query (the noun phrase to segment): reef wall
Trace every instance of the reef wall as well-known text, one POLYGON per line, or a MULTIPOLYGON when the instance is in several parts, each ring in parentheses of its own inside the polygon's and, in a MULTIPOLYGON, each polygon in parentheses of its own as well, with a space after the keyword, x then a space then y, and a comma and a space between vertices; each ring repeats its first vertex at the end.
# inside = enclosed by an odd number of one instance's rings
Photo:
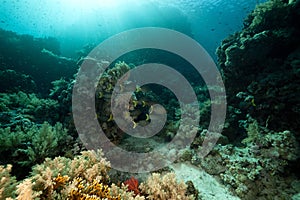
POLYGON ((60 46, 58 42, 55 38, 35 38, 29 35, 19 35, 13 32, 0 29, 0 76, 1 80, 0 92, 15 92, 20 90, 28 92, 38 92, 46 96, 52 86, 51 82, 62 77, 68 79, 73 77, 77 70, 76 60, 70 58, 62 57, 60 54, 60 46), (12 87, 9 87, 11 91, 7 91, 7 83, 11 86, 19 86, 12 90, 12 87), (12 71, 6 71, 8 70, 14 70, 12 71))
POLYGON ((300 17, 300 0, 272 0, 262 4, 258 5, 254 11, 246 18, 243 29, 225 39, 217 50, 218 62, 223 74, 227 91, 228 105, 228 119, 227 128, 225 132, 229 137, 243 139, 238 135, 241 131, 239 127, 244 128, 245 122, 250 116, 256 119, 260 125, 273 130, 278 131, 290 130, 299 136, 300 130, 300 124, 298 120, 300 117, 300 98, 299 94, 300 90, 300 25, 297 21, 300 17))

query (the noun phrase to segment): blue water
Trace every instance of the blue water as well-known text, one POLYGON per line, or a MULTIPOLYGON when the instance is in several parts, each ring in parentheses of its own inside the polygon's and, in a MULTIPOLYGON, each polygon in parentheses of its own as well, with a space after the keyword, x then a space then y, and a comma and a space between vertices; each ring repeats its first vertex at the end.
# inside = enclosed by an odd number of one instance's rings
POLYGON ((154 26, 164 27, 174 29, 190 35, 200 43, 208 52, 215 59, 215 51, 223 38, 241 29, 243 20, 247 14, 253 10, 256 4, 264 1, 252 0, 180 0, 174 1, 170 0, 158 1, 160 0, 145 1, 131 0, 127 1, 117 0, 29 0, 1 0, 0 13, 0 28, 13 31, 22 34, 28 34, 38 37, 56 37, 60 42, 62 55, 67 56, 75 56, 75 51, 80 49, 89 43, 98 44, 106 38, 122 31, 137 27, 154 26))

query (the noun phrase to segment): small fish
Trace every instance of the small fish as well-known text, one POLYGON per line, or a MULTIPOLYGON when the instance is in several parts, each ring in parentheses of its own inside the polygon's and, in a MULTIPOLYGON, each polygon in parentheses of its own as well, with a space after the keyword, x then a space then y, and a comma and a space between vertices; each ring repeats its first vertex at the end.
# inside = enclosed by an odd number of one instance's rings
POLYGON ((254 99, 252 99, 251 102, 252 106, 256 107, 256 105, 254 99))
POLYGON ((108 122, 113 121, 113 115, 111 113, 110 116, 108 120, 106 121, 108 122))
POLYGON ((103 93, 104 92, 99 92, 98 94, 98 98, 100 98, 100 99, 104 96, 103 93))
POLYGON ((145 107, 147 104, 143 99, 142 103, 142 107, 145 107))
POLYGON ((151 105, 149 109, 149 114, 153 114, 152 113, 154 109, 153 110, 153 105, 151 105))
POLYGON ((133 129, 135 129, 136 128, 138 124, 132 120, 133 124, 133 129))
POLYGON ((138 101, 137 100, 133 100, 132 102, 134 107, 137 107, 138 103, 138 101))
POLYGON ((146 114, 146 121, 150 121, 150 117, 149 114, 146 114))
POLYGON ((137 86, 136 87, 136 91, 134 92, 142 92, 142 91, 141 87, 137 86))
POLYGON ((112 90, 113 88, 112 84, 109 84, 107 88, 108 91, 112 90))

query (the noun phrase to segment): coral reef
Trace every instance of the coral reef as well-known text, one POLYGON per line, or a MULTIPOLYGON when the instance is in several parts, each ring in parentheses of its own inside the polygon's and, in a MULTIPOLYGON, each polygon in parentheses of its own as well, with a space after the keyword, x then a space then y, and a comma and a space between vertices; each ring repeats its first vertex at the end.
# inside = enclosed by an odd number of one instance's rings
MULTIPOLYGON (((98 83, 96 93, 96 100, 97 116, 100 123, 107 136, 111 141, 118 142, 122 138, 124 134, 116 125, 112 117, 111 108, 111 97, 113 90, 117 83, 118 79, 122 77, 130 68, 126 63, 122 62, 118 63, 115 63, 117 64, 113 67, 109 69, 103 74, 98 83)), ((127 109, 122 109, 125 110, 127 109)))
POLYGON ((280 199, 288 199, 300 190, 300 187, 292 189, 291 184, 298 178, 287 170, 289 162, 296 161, 299 156, 299 146, 293 134, 289 131, 277 132, 271 131, 258 125, 257 121, 253 120, 250 122, 249 120, 247 129, 248 137, 243 140, 245 147, 238 147, 231 145, 223 146, 219 145, 204 159, 197 163, 206 170, 209 174, 219 175, 221 179, 226 185, 230 185, 232 190, 240 197, 243 199, 251 199, 255 198, 266 199, 271 199, 275 196, 280 199))
MULTIPOLYGON (((28 36, 22 36, 6 31, 0 30, 0 84, 0 170, 0 199, 91 199, 130 200, 161 199, 203 199, 214 194, 204 194, 205 190, 213 193, 218 179, 223 186, 242 199, 299 199, 300 189, 299 177, 296 173, 299 168, 299 140, 300 126, 297 120, 300 116, 300 81, 300 26, 297 20, 300 16, 300 0, 271 0, 258 6, 245 20, 243 30, 225 39, 217 51, 219 65, 225 80, 228 102, 228 115, 223 136, 221 136, 216 147, 203 159, 199 157, 205 135, 209 134, 207 128, 209 124, 211 104, 207 88, 200 77, 196 76, 188 63, 166 52, 160 54, 154 50, 148 49, 143 52, 137 51, 119 58, 127 62, 116 61, 109 66, 100 78, 96 90, 96 117, 105 133, 110 140, 126 150, 140 152, 148 152, 171 141, 179 130, 184 133, 175 145, 185 145, 183 141, 193 132, 197 134, 191 146, 183 147, 182 151, 170 150, 167 155, 179 155, 172 167, 160 170, 156 173, 144 175, 129 175, 119 176, 120 172, 113 176, 109 161, 105 159, 102 151, 85 151, 77 155, 83 148, 78 140, 71 113, 71 99, 74 82, 73 75, 82 61, 99 62, 85 56, 93 46, 87 46, 85 51, 79 52, 81 57, 79 61, 60 56, 58 43, 54 38, 38 39, 28 36), (130 74, 123 76, 130 70, 135 68, 135 64, 150 63, 155 60, 173 67, 189 80, 197 96, 199 104, 184 105, 188 113, 183 112, 174 94, 169 89, 155 85, 137 86, 129 81, 130 74), (148 125, 151 121, 151 112, 161 112, 154 109, 152 105, 159 103, 167 110, 167 121, 163 129, 156 135, 145 142, 128 136, 117 126, 111 111, 111 102, 115 102, 119 114, 130 120, 129 126, 148 125), (134 86, 129 103, 125 102, 123 94, 111 100, 113 90, 123 91, 125 86, 134 86), (188 114, 200 112, 201 116, 200 126, 190 125, 196 120, 188 114), (178 181, 178 175, 188 183, 178 181), (207 173, 211 174, 210 179, 205 179, 207 173), (186 121, 181 120, 181 116, 186 116, 186 121), (11 59, 11 54, 19 58, 11 59), (118 85, 119 78, 124 82, 118 85), (41 77, 41 72, 48 75, 41 77), (128 108, 130 114, 124 112, 128 108)), ((219 88, 208 88, 217 92, 219 88)), ((223 194, 231 193, 224 189, 223 194)))
MULTIPOLYGON (((135 128, 138 124, 145 127, 151 120, 150 114, 153 110, 152 105, 156 103, 162 104, 169 111, 168 114, 170 121, 167 122, 169 126, 171 121, 175 118, 175 108, 179 106, 173 101, 175 98, 169 90, 166 90, 149 86, 143 87, 145 86, 139 87, 138 85, 134 88, 131 87, 134 83, 128 80, 130 73, 126 76, 123 77, 123 83, 117 86, 117 81, 127 72, 135 66, 129 65, 124 62, 119 62, 105 72, 104 72, 98 83, 96 93, 96 98, 97 118, 108 138, 115 143, 119 143, 124 136, 124 132, 115 124, 111 110, 111 104, 113 100, 118 111, 118 115, 122 116, 131 123, 125 125, 135 128), (129 116, 127 112, 127 108, 128 102, 124 102, 125 95, 129 92, 123 91, 125 87, 132 88, 134 90, 133 94, 130 93, 131 97, 129 103, 129 116), (111 100, 112 93, 114 88, 122 92, 115 99, 111 100), (171 100, 167 102, 162 102, 164 98, 171 100)), ((172 128, 176 130, 176 127, 172 128)))
POLYGON ((255 198, 264 199, 291 199, 293 195, 299 193, 299 187, 290 187, 299 179, 296 174, 299 167, 299 141, 300 126, 296 119, 300 118, 300 96, 296 94, 300 92, 299 72, 300 66, 300 41, 299 37, 300 31, 300 25, 295 19, 299 18, 300 14, 299 10, 300 6, 299 1, 270 0, 257 6, 253 12, 246 18, 243 29, 225 39, 217 50, 218 60, 225 82, 228 101, 228 115, 224 133, 235 146, 231 145, 217 147, 200 165, 211 173, 219 175, 224 184, 228 184, 237 195, 244 199, 251 199, 255 198), (210 168, 214 164, 216 169, 210 168))
POLYGON ((43 164, 37 165, 33 167, 32 176, 24 180, 17 186, 18 190, 18 195, 17 199, 25 199, 26 196, 37 197, 41 199, 67 199, 71 194, 75 195, 78 188, 80 184, 85 184, 85 180, 91 183, 95 180, 104 183, 102 184, 108 183, 109 179, 107 175, 107 171, 109 168, 109 162, 104 159, 102 151, 94 152, 82 152, 82 155, 74 157, 73 161, 72 159, 61 157, 57 157, 52 160, 47 158, 43 164), (30 193, 30 195, 25 193, 30 193))
POLYGON ((164 175, 159 175, 161 174, 154 173, 148 178, 146 182, 141 184, 140 186, 142 193, 144 193, 149 194, 146 199, 154 200, 158 199, 165 200, 169 199, 180 200, 191 200, 195 198, 191 195, 186 195, 187 189, 187 185, 182 182, 178 184, 174 173, 168 173, 164 175))
POLYGON ((15 177, 11 177, 10 173, 12 168, 12 165, 8 165, 5 167, 0 165, 0 199, 5 199, 9 197, 14 197, 17 183, 15 177))
POLYGON ((96 151, 84 151, 82 154, 71 159, 63 157, 57 157, 52 160, 48 158, 41 164, 34 166, 31 176, 17 183, 15 179, 9 175, 12 165, 6 167, 0 166, 0 192, 1 198, 15 198, 19 200, 36 199, 87 199, 130 200, 161 199, 161 200, 174 199, 194 199, 192 195, 186 195, 187 187, 184 183, 177 183, 174 173, 169 173, 163 176, 156 174, 152 174, 147 181, 143 183, 139 186, 141 193, 140 195, 128 190, 126 184, 119 184, 111 183, 108 174, 110 167, 110 163, 105 159, 101 150, 96 151))
POLYGON ((131 177, 131 178, 125 181, 124 184, 127 186, 129 191, 133 191, 135 195, 141 194, 140 193, 139 188, 139 184, 138 180, 133 177, 131 177))
POLYGON ((105 184, 100 183, 96 180, 95 180, 90 184, 80 178, 73 180, 73 183, 74 187, 71 191, 69 195, 69 199, 75 199, 73 200, 80 199, 89 199, 91 200, 96 198, 98 199, 117 200, 121 200, 121 199, 120 195, 116 196, 111 195, 111 190, 108 185, 103 185, 105 184))
POLYGON ((234 34, 225 39, 217 51, 219 65, 224 76, 228 101, 228 128, 224 131, 232 140, 237 139, 240 141, 247 135, 240 136, 243 129, 239 127, 238 121, 246 119, 246 115, 249 114, 258 121, 260 125, 265 126, 272 130, 279 131, 290 130, 299 136, 300 130, 300 126, 296 119, 300 117, 299 105, 300 100, 299 95, 300 90, 299 74, 300 62, 299 58, 300 52, 300 41, 299 37, 300 31, 300 26, 296 19, 300 17, 299 9, 300 5, 298 1, 271 0, 257 6, 253 12, 248 16, 244 23, 244 27, 241 31, 234 34))
POLYGON ((224 132, 233 143, 241 143, 245 146, 236 147, 228 145, 223 147, 219 146, 217 150, 206 158, 202 165, 212 173, 219 174, 224 183, 231 185, 236 194, 245 199, 261 198, 268 199, 275 197, 283 199, 290 199, 293 194, 298 193, 299 189, 289 189, 292 182, 298 179, 292 173, 299 164, 299 137, 300 126, 296 119, 300 117, 299 107, 300 97, 296 94, 300 92, 299 71, 300 39, 299 41, 300 26, 295 19, 299 17, 299 1, 292 1, 272 0, 259 5, 255 9, 245 20, 243 30, 225 39, 217 51, 219 64, 225 80, 229 107, 228 112, 227 125, 224 132), (211 170, 210 165, 216 165, 215 170, 211 170))
POLYGON ((7 69, 5 70, 0 70, 0 92, 2 93, 6 92, 11 93, 22 91, 22 92, 31 93, 36 92, 37 88, 37 87, 35 83, 32 78, 28 75, 17 72, 15 70, 7 69))
MULTIPOLYGON (((55 80, 62 78, 60 77, 72 78, 76 72, 77 68, 76 64, 76 60, 74 60, 63 57, 60 56, 59 43, 55 38, 35 38, 29 35, 19 35, 13 32, 7 31, 0 29, 0 41, 1 45, 0 50, 0 64, 1 62, 0 70, 4 71, 8 69, 17 71, 23 74, 29 75, 36 84, 36 88, 39 93, 46 95, 51 87, 51 82, 55 80)), ((9 80, 10 81, 6 83, 10 83, 13 87, 18 80, 9 80)))
POLYGON ((26 176, 28 170, 30 170, 30 167, 38 163, 42 162, 48 157, 52 158, 59 155, 63 155, 67 153, 71 147, 72 139, 67 133, 67 130, 62 127, 62 124, 58 123, 52 126, 45 122, 41 126, 37 125, 33 125, 29 128, 17 126, 13 132, 10 127, 4 129, 0 129, 0 140, 1 146, 0 150, 1 156, 1 164, 13 164, 15 167, 14 173, 20 178, 26 176))
POLYGON ((39 98, 35 93, 28 94, 21 91, 17 93, 0 93, 0 97, 1 101, 0 106, 0 138, 1 146, 0 150, 1 154, 1 164, 8 164, 10 163, 14 165, 13 174, 20 178, 25 176, 29 171, 31 166, 43 162, 46 157, 50 157, 52 158, 59 155, 67 155, 72 156, 70 152, 73 151, 75 141, 70 134, 59 121, 61 121, 65 124, 70 124, 68 118, 61 118, 66 115, 60 114, 67 112, 61 109, 62 104, 56 100, 48 98, 44 99, 39 98))
POLYGON ((77 131, 76 131, 71 113, 72 113, 72 107, 71 109, 72 103, 72 91, 74 83, 74 79, 67 80, 63 78, 61 78, 61 79, 53 81, 52 84, 53 87, 50 90, 49 98, 50 98, 58 102, 58 121, 64 124, 64 125, 68 130, 70 135, 74 137, 77 137, 77 131))
POLYGON ((61 123, 57 123, 52 127, 47 123, 43 123, 39 129, 37 126, 33 126, 31 129, 26 132, 26 134, 30 135, 30 140, 24 141, 30 144, 25 150, 19 149, 14 154, 17 158, 19 155, 17 154, 25 154, 29 159, 20 163, 28 166, 28 163, 40 163, 44 161, 46 157, 53 157, 63 152, 63 148, 58 148, 66 144, 68 139, 67 130, 63 128, 61 123))
POLYGON ((29 126, 34 123, 42 123, 46 121, 54 125, 59 119, 58 112, 59 114, 59 106, 57 101, 52 99, 42 99, 38 98, 36 94, 33 93, 29 94, 19 91, 21 92, 11 94, 7 93, 0 93, 0 100, 1 98, 0 109, 1 112, 0 117, 0 123, 1 121, 0 127, 9 127, 14 128, 18 125, 25 126, 29 126))
MULTIPOLYGON (((108 178, 106 179, 97 178, 93 171, 98 174, 95 162, 91 168, 86 162, 93 162, 90 156, 73 156, 81 148, 63 127, 74 128, 72 120, 68 115, 71 108, 71 93, 74 81, 62 79, 52 82, 53 86, 48 99, 40 99, 37 94, 32 93, 28 94, 24 92, 12 93, 1 93, 1 126, 0 132, 1 148, 1 165, 13 163, 12 174, 23 180, 19 182, 15 193, 7 192, 10 193, 12 198, 23 199, 32 199, 36 198, 41 199, 76 199, 80 198, 93 199, 96 195, 98 198, 125 199, 145 199, 149 196, 160 196, 164 199, 168 199, 172 197, 170 191, 176 192, 179 198, 185 198, 186 184, 180 183, 178 187, 174 177, 165 178, 165 181, 173 180, 173 185, 169 187, 166 183, 160 181, 161 187, 166 187, 166 192, 151 194, 149 192, 155 192, 150 188, 154 187, 154 181, 150 182, 153 186, 147 186, 148 192, 142 190, 137 182, 134 187, 126 182, 122 184, 116 183, 111 183, 108 178), (28 172, 34 164, 33 171, 29 177, 25 178, 28 172), (73 171, 80 170, 85 171, 85 175, 73 171), (59 157, 53 158, 58 155, 70 157, 68 158, 59 157), (78 150, 71 149, 73 144, 75 147, 78 150), (70 170, 71 165, 77 166, 70 170), (62 121, 63 125, 55 122, 62 121), (84 167, 79 165, 80 162, 84 167), (178 188, 172 189, 173 186, 178 188)), ((151 109, 151 105, 155 102, 162 103, 170 112, 168 125, 164 132, 160 135, 161 139, 165 138, 170 132, 176 133, 177 126, 174 120, 178 118, 180 114, 180 110, 175 109, 178 105, 175 100, 174 95, 168 90, 156 88, 156 93, 144 88, 137 87, 130 101, 131 111, 132 125, 137 124, 148 123, 147 116, 151 109), (163 96, 173 100, 169 102, 167 101, 161 102, 163 96), (159 92, 162 96, 158 96, 159 92)), ((111 103, 111 93, 114 87, 121 88, 122 86, 116 86, 117 80, 132 67, 123 62, 119 62, 107 70, 98 82, 96 101, 98 119, 111 140, 118 143, 123 136, 123 134, 114 123, 109 107, 111 103)), ((192 198, 191 195, 187 195, 188 200, 192 198)), ((130 83, 125 81, 125 85, 130 83)), ((171 134, 169 139, 173 138, 171 134)), ((123 106, 119 104, 116 106, 123 106)))

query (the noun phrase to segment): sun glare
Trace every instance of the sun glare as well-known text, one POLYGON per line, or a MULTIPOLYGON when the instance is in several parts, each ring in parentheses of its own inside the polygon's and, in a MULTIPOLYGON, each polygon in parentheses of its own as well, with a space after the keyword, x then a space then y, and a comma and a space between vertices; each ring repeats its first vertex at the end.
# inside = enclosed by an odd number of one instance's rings
MULTIPOLYGON (((70 4, 70 6, 82 9, 100 8, 112 8, 125 5, 128 5, 127 1, 121 0, 68 0, 68 1, 70 4)), ((134 1, 128 1, 131 2, 131 3, 134 1)))

